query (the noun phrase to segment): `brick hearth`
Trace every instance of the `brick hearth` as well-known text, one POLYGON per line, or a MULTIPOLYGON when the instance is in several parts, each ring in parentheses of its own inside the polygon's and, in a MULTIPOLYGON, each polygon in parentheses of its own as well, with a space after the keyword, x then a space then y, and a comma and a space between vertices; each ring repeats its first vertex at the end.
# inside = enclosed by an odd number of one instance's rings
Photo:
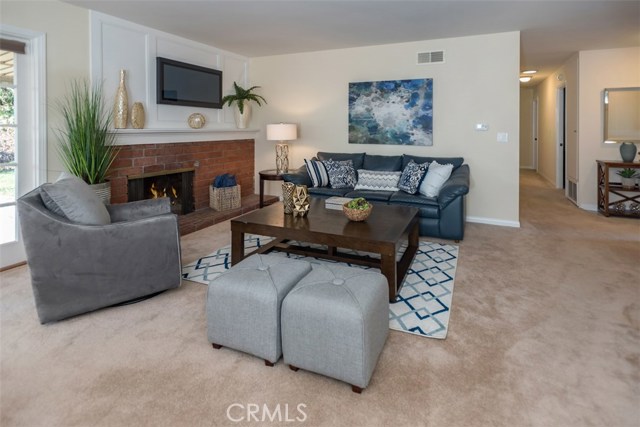
POLYGON ((209 192, 208 187, 216 176, 225 173, 231 173, 236 175, 237 182, 241 185, 242 196, 254 195, 254 139, 248 140, 211 141, 133 145, 123 145, 110 169, 109 177, 111 184, 111 203, 124 203, 128 201, 127 188, 127 176, 134 176, 166 170, 172 170, 186 168, 195 168, 193 188, 194 192, 195 210, 209 207, 209 192))

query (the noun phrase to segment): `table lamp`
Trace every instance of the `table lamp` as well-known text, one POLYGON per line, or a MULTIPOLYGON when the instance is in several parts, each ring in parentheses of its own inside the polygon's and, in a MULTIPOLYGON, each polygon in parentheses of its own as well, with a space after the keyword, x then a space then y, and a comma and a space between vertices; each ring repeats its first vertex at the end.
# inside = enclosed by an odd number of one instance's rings
POLYGON ((285 173, 288 172, 288 145, 283 141, 291 141, 297 139, 297 128, 296 124, 278 123, 280 124, 268 124, 266 129, 267 133, 267 140, 274 140, 279 142, 276 146, 276 168, 277 174, 285 173))

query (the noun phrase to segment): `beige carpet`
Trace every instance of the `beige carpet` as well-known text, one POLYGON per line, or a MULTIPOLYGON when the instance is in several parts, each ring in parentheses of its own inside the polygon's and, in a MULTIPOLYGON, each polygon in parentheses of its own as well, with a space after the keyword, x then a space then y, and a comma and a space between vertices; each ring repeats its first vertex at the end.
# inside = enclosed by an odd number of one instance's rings
MULTIPOLYGON (((103 310, 43 327, 37 321, 26 266, 0 274, 0 426, 185 426, 261 425, 256 421, 233 423, 225 414, 231 403, 266 405, 273 412, 279 403, 284 421, 273 425, 357 426, 637 426, 640 418, 640 221, 626 218, 607 218, 579 210, 532 172, 523 172, 521 187, 521 229, 468 223, 466 236, 461 246, 454 301, 447 340, 430 340, 392 331, 368 389, 356 396, 346 384, 302 371, 294 373, 281 363, 269 369, 259 360, 228 349, 214 351, 206 340, 204 303, 206 287, 185 281, 182 287, 136 305, 103 310), (299 416, 295 406, 305 404, 306 421, 284 422, 285 403, 289 405, 289 418, 299 416)), ((182 240, 185 263, 229 242, 228 222, 188 235, 182 240)), ((230 414, 237 419, 243 412, 234 405, 230 414)))

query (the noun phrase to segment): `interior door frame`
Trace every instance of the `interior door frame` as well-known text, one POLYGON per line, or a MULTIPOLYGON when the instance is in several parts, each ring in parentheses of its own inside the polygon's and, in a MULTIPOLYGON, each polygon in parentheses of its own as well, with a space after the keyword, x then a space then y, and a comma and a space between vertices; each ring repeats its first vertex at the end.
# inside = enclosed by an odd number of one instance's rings
POLYGON ((556 94, 556 182, 555 184, 558 189, 566 187, 566 102, 566 87, 564 84, 557 87, 556 94))
MULTIPOLYGON (((0 28, 0 37, 20 41, 26 43, 26 53, 15 61, 23 70, 17 69, 23 82, 18 81, 19 94, 18 111, 18 125, 17 129, 18 141, 31 141, 30 145, 18 142, 17 151, 19 155, 18 162, 18 171, 16 176, 17 198, 23 195, 45 182, 47 167, 47 119, 46 96, 46 34, 3 24, 0 28), (29 165, 25 173, 25 166, 20 169, 20 163, 29 165)), ((16 207, 16 241, 0 245, 0 270, 4 270, 23 263, 26 259, 20 229, 17 225, 19 220, 16 207)))

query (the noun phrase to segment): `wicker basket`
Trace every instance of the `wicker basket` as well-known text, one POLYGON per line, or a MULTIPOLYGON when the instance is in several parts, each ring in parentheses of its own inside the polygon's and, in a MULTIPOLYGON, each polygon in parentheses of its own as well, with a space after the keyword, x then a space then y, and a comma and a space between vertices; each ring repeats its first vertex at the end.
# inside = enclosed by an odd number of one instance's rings
POLYGON ((215 188, 209 185, 210 207, 217 211, 224 211, 233 209, 237 209, 241 207, 241 185, 237 185, 232 187, 227 187, 215 188))
POLYGON ((370 202, 368 209, 356 209, 348 208, 347 206, 348 202, 343 205, 343 211, 349 220, 358 222, 366 220, 372 210, 373 206, 370 202))

